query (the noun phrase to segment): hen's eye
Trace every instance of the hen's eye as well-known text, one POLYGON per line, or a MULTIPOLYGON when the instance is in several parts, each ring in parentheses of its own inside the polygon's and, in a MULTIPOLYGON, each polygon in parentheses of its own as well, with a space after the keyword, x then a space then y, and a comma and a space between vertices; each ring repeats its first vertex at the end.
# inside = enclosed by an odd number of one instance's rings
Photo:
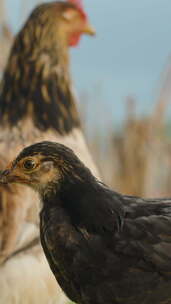
POLYGON ((30 159, 29 159, 27 160, 23 163, 23 165, 24 169, 29 170, 31 170, 35 168, 36 166, 36 164, 34 160, 30 159))

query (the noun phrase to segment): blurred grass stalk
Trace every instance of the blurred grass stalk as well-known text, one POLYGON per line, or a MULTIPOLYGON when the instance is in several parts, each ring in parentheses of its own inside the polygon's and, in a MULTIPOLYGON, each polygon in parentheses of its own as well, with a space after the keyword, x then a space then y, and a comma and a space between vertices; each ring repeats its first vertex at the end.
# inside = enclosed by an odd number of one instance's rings
POLYGON ((127 194, 148 197, 171 196, 171 136, 168 124, 167 125, 166 115, 171 96, 171 63, 169 63, 166 68, 161 81, 162 85, 159 96, 155 103, 155 106, 151 114, 147 113, 145 117, 137 118, 136 111, 137 100, 129 96, 126 100, 126 107, 125 119, 120 130, 115 127, 115 123, 110 121, 109 125, 104 124, 106 136, 101 136, 103 127, 99 128, 95 128, 89 120, 88 113, 91 111, 85 107, 90 107, 96 118, 104 117, 104 113, 110 114, 110 109, 106 110, 97 103, 89 105, 84 95, 84 107, 80 108, 84 124, 84 128, 88 138, 90 147, 94 155, 94 158, 100 168, 105 182, 110 185, 116 190, 127 194), (91 125, 91 130, 87 126, 91 125), (101 113, 98 112, 101 108, 101 113))

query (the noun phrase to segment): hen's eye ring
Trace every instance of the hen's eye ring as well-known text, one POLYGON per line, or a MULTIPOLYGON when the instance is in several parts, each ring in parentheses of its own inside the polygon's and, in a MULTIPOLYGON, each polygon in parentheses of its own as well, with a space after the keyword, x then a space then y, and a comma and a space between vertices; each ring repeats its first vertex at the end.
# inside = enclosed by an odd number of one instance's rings
POLYGON ((24 169, 29 170, 31 170, 35 168, 36 166, 36 165, 35 161, 31 159, 27 159, 23 164, 24 169))

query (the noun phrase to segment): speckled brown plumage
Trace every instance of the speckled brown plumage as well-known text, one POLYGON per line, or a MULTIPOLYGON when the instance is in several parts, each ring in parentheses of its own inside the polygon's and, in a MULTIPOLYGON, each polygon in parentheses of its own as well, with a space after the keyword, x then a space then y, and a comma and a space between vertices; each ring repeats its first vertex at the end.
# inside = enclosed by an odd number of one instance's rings
POLYGON ((75 99, 73 95, 68 67, 68 63, 69 59, 66 50, 66 41, 57 41, 56 35, 63 35, 57 33, 57 29, 61 13, 66 7, 73 8, 74 6, 69 3, 57 3, 53 5, 42 5, 33 12, 23 28, 17 36, 13 45, 1 86, 0 103, 0 115, 1 123, 7 123, 12 127, 22 120, 26 117, 32 115, 34 126, 39 129, 45 131, 50 128, 54 129, 61 134, 65 134, 69 132, 75 127, 80 127, 80 122, 75 103, 75 99), (50 18, 55 18, 54 24, 51 24, 50 18))
POLYGON ((171 199, 144 199, 120 194, 113 191, 96 179, 71 150, 61 144, 49 142, 42 142, 26 148, 20 153, 9 168, 3 172, 0 178, 0 182, 4 183, 17 182, 24 183, 39 192, 42 202, 42 210, 40 216, 40 231, 42 245, 47 259, 56 279, 69 298, 79 304, 138 304, 156 304, 171 303, 171 199))

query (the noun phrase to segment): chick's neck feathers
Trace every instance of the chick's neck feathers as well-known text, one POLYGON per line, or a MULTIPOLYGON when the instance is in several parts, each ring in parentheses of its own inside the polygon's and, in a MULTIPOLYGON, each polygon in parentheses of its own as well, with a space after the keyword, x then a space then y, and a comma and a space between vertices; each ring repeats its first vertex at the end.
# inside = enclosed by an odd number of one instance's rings
POLYGON ((13 126, 23 119, 28 117, 32 118, 35 126, 41 130, 45 130, 52 128, 62 134, 69 133, 75 127, 80 127, 80 122, 75 103, 75 99, 72 88, 69 69, 68 46, 63 41, 61 32, 56 32, 57 37, 49 36, 49 40, 43 37, 37 41, 39 34, 41 24, 34 27, 27 24, 17 36, 13 46, 3 78, 1 86, 0 99, 0 118, 2 123, 6 123, 13 126))
POLYGON ((85 229, 89 233, 102 234, 106 233, 113 236, 115 232, 119 232, 122 228, 124 215, 124 211, 120 200, 120 196, 116 193, 113 201, 113 193, 99 182, 95 178, 87 168, 84 165, 77 168, 74 165, 61 180, 58 185, 54 185, 50 188, 50 192, 47 192, 42 198, 45 212, 49 212, 51 208, 63 209, 65 213, 70 219, 73 226, 79 229, 85 229), (56 186, 56 191, 52 188, 56 186))

